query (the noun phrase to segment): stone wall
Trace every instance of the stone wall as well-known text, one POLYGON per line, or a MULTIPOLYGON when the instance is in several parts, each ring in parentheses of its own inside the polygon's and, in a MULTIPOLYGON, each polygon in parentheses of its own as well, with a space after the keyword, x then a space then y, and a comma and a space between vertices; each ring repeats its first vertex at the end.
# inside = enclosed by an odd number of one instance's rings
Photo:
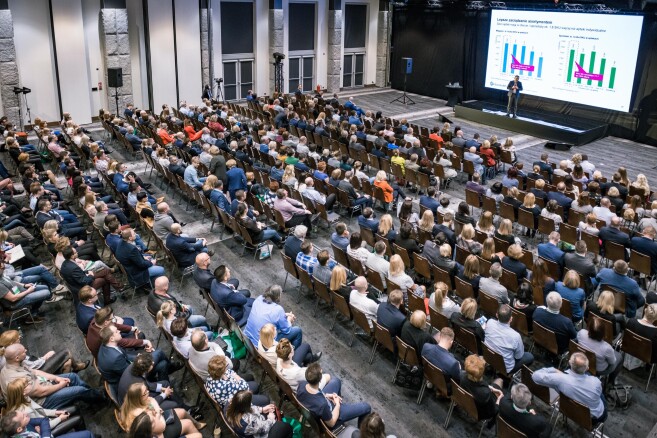
POLYGON ((390 33, 389 25, 390 11, 382 11, 380 10, 378 14, 377 44, 376 75, 375 84, 379 87, 385 87, 387 84, 387 77, 386 73, 388 65, 388 59, 389 55, 388 46, 389 33, 390 33))
MULTIPOLYGON (((118 88, 118 95, 119 105, 118 112, 122 114, 122 109, 129 103, 133 103, 131 70, 130 51, 128 32, 128 18, 127 9, 108 9, 101 9, 100 30, 101 47, 103 52, 106 69, 119 67, 122 69, 123 81, 123 86, 118 88)), ((112 112, 116 111, 115 98, 115 89, 107 86, 105 88, 107 94, 108 104, 108 109, 112 112)), ((105 79, 105 84, 108 84, 107 69, 104 73, 105 79)))
MULTIPOLYGON (((3 113, 13 124, 20 125, 19 115, 20 99, 23 95, 17 95, 13 93, 13 88, 20 85, 20 81, 16 58, 16 54, 14 42, 14 38, 13 21, 10 9, 0 10, 0 83, 3 108, 3 113)), ((23 121, 28 122, 25 116, 23 121)))
POLYGON ((329 93, 339 92, 341 85, 342 39, 342 10, 328 10, 328 63, 327 70, 328 74, 327 85, 327 89, 329 93))
MULTIPOLYGON (((283 9, 269 9, 269 59, 266 61, 271 64, 273 63, 273 54, 276 52, 284 53, 284 13, 283 9)), ((269 69, 270 73, 269 90, 268 94, 271 94, 275 90, 274 78, 275 70, 272 64, 269 69)), ((283 60, 284 70, 288 64, 287 60, 283 60)), ((283 81, 283 89, 285 89, 285 81, 283 81)))
POLYGON ((210 75, 210 61, 209 40, 208 17, 208 9, 201 9, 200 22, 201 20, 201 55, 202 77, 203 86, 210 84, 212 86, 210 75))

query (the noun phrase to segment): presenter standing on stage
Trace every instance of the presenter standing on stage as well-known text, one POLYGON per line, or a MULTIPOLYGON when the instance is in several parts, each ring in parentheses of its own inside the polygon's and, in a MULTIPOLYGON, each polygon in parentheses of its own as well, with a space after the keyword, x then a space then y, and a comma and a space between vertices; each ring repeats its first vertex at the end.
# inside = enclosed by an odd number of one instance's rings
POLYGON ((519 81, 519 77, 517 74, 512 81, 510 81, 507 87, 508 93, 507 117, 508 117, 513 109, 513 118, 516 118, 517 109, 520 93, 523 89, 522 83, 519 81))

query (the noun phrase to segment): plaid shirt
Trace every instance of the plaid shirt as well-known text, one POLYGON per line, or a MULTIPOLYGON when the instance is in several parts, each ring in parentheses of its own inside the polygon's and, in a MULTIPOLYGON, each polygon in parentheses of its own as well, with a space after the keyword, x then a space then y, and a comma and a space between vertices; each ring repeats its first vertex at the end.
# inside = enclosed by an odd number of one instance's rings
POLYGON ((318 263, 317 258, 311 255, 305 255, 301 252, 298 252, 296 259, 296 264, 304 270, 305 270, 311 277, 313 273, 314 265, 318 263))
POLYGON ((264 202, 265 202, 272 208, 274 208, 274 202, 277 197, 275 192, 269 191, 267 191, 264 196, 264 202))

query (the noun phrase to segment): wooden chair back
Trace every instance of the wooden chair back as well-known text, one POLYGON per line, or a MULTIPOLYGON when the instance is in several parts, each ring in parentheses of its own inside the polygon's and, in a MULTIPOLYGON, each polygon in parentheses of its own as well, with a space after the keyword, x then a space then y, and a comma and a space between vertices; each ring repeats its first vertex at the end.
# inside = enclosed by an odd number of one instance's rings
POLYGON ((414 348, 407 344, 397 336, 395 340, 397 347, 398 357, 401 361, 409 366, 419 366, 419 362, 417 354, 414 348))
POLYGON ((587 358, 589 362, 589 373, 594 376, 597 374, 596 365, 596 356, 594 352, 571 339, 569 342, 569 354, 571 355, 576 352, 580 352, 584 354, 587 358))
POLYGON ((610 321, 592 313, 589 313, 587 322, 587 326, 591 326, 594 320, 598 320, 602 325, 604 333, 604 339, 606 343, 613 344, 614 334, 613 336, 614 330, 613 323, 610 321))
POLYGON ((348 260, 346 251, 343 250, 332 243, 331 245, 333 252, 333 257, 336 261, 347 269, 349 269, 349 260, 348 260))
POLYGON ((533 323, 533 337, 536 344, 544 348, 551 353, 556 356, 558 355, 558 347, 555 333, 535 321, 533 323))
POLYGON ((471 331, 460 327, 455 325, 454 328, 455 337, 455 341, 469 352, 473 354, 479 354, 479 342, 475 334, 471 331))
POLYGON ((632 249, 630 253, 629 267, 635 271, 648 276, 652 275, 651 268, 651 258, 646 255, 636 251, 637 250, 632 249))
POLYGON ((463 300, 467 298, 474 298, 474 289, 470 283, 458 277, 455 277, 455 292, 457 296, 463 300))
POLYGON ((504 359, 499 353, 493 350, 484 343, 482 343, 482 348, 483 356, 485 361, 492 366, 496 373, 505 377, 508 377, 505 364, 504 359))
POLYGON ((406 269, 409 269, 411 266, 411 261, 407 250, 406 249, 401 247, 394 243, 392 244, 394 253, 399 255, 402 259, 404 263, 406 269))
POLYGON ((417 253, 413 253, 414 263, 414 269, 416 274, 422 277, 428 281, 431 281, 431 266, 428 260, 417 253))
POLYGON ((372 270, 367 270, 367 280, 369 285, 374 287, 382 293, 386 292, 386 287, 384 286, 383 281, 379 272, 372 270))
POLYGON ((337 312, 345 317, 350 320, 353 318, 351 312, 350 307, 345 298, 341 295, 334 291, 332 291, 331 294, 333 304, 337 312))
POLYGON ((609 241, 605 241, 604 243, 605 257, 608 259, 613 261, 618 260, 625 260, 626 254, 625 248, 623 245, 613 242, 609 241))
POLYGON ((364 331, 368 336, 372 336, 372 329, 365 314, 360 310, 353 306, 349 305, 353 319, 354 323, 364 331))
POLYGON ((392 337, 388 329, 384 327, 377 322, 373 320, 374 336, 375 340, 381 345, 389 351, 394 353, 395 349, 395 342, 392 337))
POLYGON ((528 321, 526 315, 522 312, 512 307, 511 308, 512 314, 511 327, 525 337, 529 337, 528 321))
POLYGON ((447 380, 443 371, 439 368, 434 365, 423 357, 422 359, 424 376, 425 379, 433 384, 434 388, 441 396, 446 397, 448 396, 449 390, 447 384, 447 380))
POLYGON ((411 313, 417 310, 419 310, 426 314, 426 308, 424 299, 417 296, 412 291, 408 290, 407 294, 408 300, 408 308, 411 313))
POLYGON ((456 382, 452 378, 452 401, 457 405, 461 407, 469 416, 479 422, 478 412, 475 401, 472 395, 464 389, 456 382))
POLYGON ((631 330, 625 328, 621 345, 621 351, 631 355, 648 364, 652 364, 652 341, 635 333, 631 330))
POLYGON ((593 424, 590 409, 584 405, 577 401, 572 399, 561 393, 560 392, 559 405, 559 412, 589 432, 593 431, 593 424))
POLYGON ((497 415, 497 438, 527 438, 527 435, 521 432, 512 426, 507 422, 503 419, 501 415, 497 415))
POLYGON ((479 296, 480 308, 484 315, 488 318, 492 318, 496 317, 499 306, 499 302, 496 298, 482 290, 479 290, 479 296))

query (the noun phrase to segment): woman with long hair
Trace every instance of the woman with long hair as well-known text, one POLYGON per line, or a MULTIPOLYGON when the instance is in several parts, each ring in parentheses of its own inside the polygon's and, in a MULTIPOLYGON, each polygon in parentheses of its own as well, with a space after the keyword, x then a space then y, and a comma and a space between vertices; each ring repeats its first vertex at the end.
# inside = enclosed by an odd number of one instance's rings
MULTIPOLYGON (((135 418, 148 409, 161 412, 161 408, 155 399, 151 398, 147 386, 142 383, 134 383, 129 388, 122 406, 121 405, 120 414, 121 425, 124 430, 130 430, 135 418)), ((177 408, 165 411, 163 415, 167 424, 163 434, 163 438, 177 438, 183 435, 189 438, 202 438, 202 434, 198 430, 204 428, 206 423, 201 423, 191 418, 185 410, 180 408, 177 408)))
POLYGON ((538 226, 538 219, 540 215, 541 211, 540 207, 536 204, 535 199, 535 195, 532 193, 526 193, 522 206, 519 209, 532 213, 534 221, 534 228, 530 230, 529 228, 525 231, 525 236, 529 236, 534 237, 538 226))
POLYGON ((613 325, 613 336, 615 337, 625 328, 626 322, 624 314, 619 313, 615 313, 615 298, 613 293, 609 290, 603 290, 599 295, 597 301, 588 303, 585 309, 584 316, 588 321, 589 314, 593 314, 612 323, 613 325))
POLYGON ((433 212, 429 209, 424 211, 418 224, 418 229, 432 234, 434 237, 438 230, 437 230, 434 218, 433 212))
POLYGON ((480 257, 485 260, 490 262, 492 264, 497 263, 501 263, 501 259, 498 255, 503 253, 496 253, 495 247, 495 243, 494 238, 490 237, 485 239, 482 247, 482 251, 480 257))
POLYGON ((627 169, 624 167, 619 167, 617 171, 620 176, 620 184, 626 187, 629 187, 630 183, 627 173, 627 169))
POLYGON ((638 195, 634 195, 630 197, 629 201, 624 204, 622 208, 625 209, 631 208, 635 213, 638 218, 644 217, 645 212, 644 203, 642 197, 638 195))
POLYGON ((553 220, 555 225, 555 231, 558 231, 560 225, 563 221, 563 218, 557 213, 558 209, 558 204, 556 200, 552 199, 544 207, 541 212, 541 216, 553 220))
MULTIPOLYGON (((385 425, 382 419, 379 414, 375 413, 371 413, 363 419, 360 425, 359 430, 360 433, 359 438, 396 438, 392 435, 386 435, 385 429, 385 425)), ((356 436, 354 432, 352 438, 356 436)))
POLYGON ((469 211, 469 207, 465 201, 459 203, 455 217, 456 222, 461 222, 465 224, 468 223, 472 225, 473 227, 476 226, 476 222, 474 218, 470 215, 469 211))
POLYGON ((7 388, 5 396, 6 404, 3 411, 6 413, 14 411, 26 413, 30 418, 41 418, 46 417, 49 419, 50 429, 54 428, 62 422, 69 418, 70 413, 64 410, 46 409, 33 400, 28 394, 33 386, 27 377, 19 377, 9 382, 7 388))
POLYGON ((517 310, 524 314, 527 322, 528 330, 531 331, 533 322, 533 314, 536 308, 534 303, 531 285, 525 282, 519 284, 518 291, 511 301, 511 306, 517 310))
POLYGON ((345 268, 340 265, 336 265, 332 270, 329 288, 330 291, 335 292, 344 297, 348 303, 351 291, 351 288, 347 286, 347 274, 345 268))
POLYGON ((499 239, 505 241, 510 245, 512 245, 516 243, 520 244, 520 239, 516 240, 516 238, 513 233, 513 222, 509 219, 503 219, 500 224, 494 236, 499 239))
POLYGON ((458 277, 462 280, 468 283, 472 286, 474 297, 477 298, 479 289, 479 282, 481 278, 479 272, 480 268, 479 259, 476 255, 471 254, 466 258, 463 271, 458 274, 458 277))
POLYGON ((361 236, 360 232, 355 232, 351 234, 349 244, 347 248, 347 254, 352 257, 360 261, 364 267, 370 253, 367 249, 363 247, 363 240, 361 236))
POLYGON ((495 226, 493 222, 493 213, 489 211, 484 211, 480 216, 480 217, 475 228, 476 230, 487 234, 489 238, 494 235, 495 231, 495 226))
MULTIPOLYGON (((275 367, 278 373, 289 386, 296 392, 297 388, 298 382, 305 380, 305 374, 307 367, 303 367, 294 361, 295 349, 288 339, 282 338, 278 343, 276 349, 277 361, 275 367)), ((323 374, 320 384, 320 390, 329 382, 331 378, 329 374, 323 374)))
POLYGON ((176 314, 177 310, 175 305, 173 301, 164 301, 161 305, 160 309, 156 315, 156 323, 157 327, 166 330, 170 335, 171 331, 171 326, 172 322, 176 319, 176 314))
POLYGON ((467 250, 471 253, 476 255, 481 253, 482 249, 482 244, 475 240, 474 239, 475 235, 475 231, 472 225, 468 223, 463 226, 461 233, 457 238, 457 245, 467 250))
POLYGON ((545 303, 545 298, 549 292, 556 290, 556 284, 554 279, 550 277, 547 264, 540 258, 535 258, 532 269, 531 282, 534 300, 537 304, 541 304, 545 303))
POLYGON ((481 354, 481 345, 485 339, 485 322, 483 326, 476 320, 476 316, 478 307, 477 302, 474 298, 466 298, 462 303, 460 312, 456 312, 451 315, 450 320, 452 326, 467 330, 473 333, 477 339, 478 353, 481 354))
POLYGON ((453 313, 461 311, 461 307, 448 296, 449 289, 448 285, 443 282, 436 282, 434 285, 434 291, 429 298, 429 306, 449 319, 453 313))
POLYGON ((583 191, 579 193, 578 198, 572 202, 570 209, 576 211, 586 214, 593 212, 593 207, 590 202, 590 195, 588 191, 583 191))
POLYGON ((381 217, 379 224, 378 231, 379 235, 386 238, 390 242, 388 243, 392 244, 396 241, 397 233, 394 228, 392 216, 390 214, 386 214, 381 217))
POLYGON ((413 211, 413 204, 412 199, 406 197, 402 203, 401 203, 399 208, 398 215, 401 223, 409 223, 414 229, 419 222, 419 218, 418 214, 413 211))
POLYGON ((407 302, 407 291, 410 289, 415 296, 425 299, 425 287, 416 284, 412 278, 407 274, 405 272, 405 265, 400 255, 396 254, 390 258, 389 272, 387 277, 388 281, 391 281, 398 285, 404 294, 404 301, 407 302))
POLYGON ((631 186, 641 190, 642 192, 643 198, 646 199, 649 197, 650 193, 650 187, 648 183, 647 177, 643 174, 638 174, 635 181, 631 184, 631 186))
POLYGON ((253 393, 247 390, 243 390, 236 393, 229 404, 226 411, 226 420, 231 427, 239 437, 258 438, 291 438, 293 435, 293 429, 289 424, 277 420, 276 415, 276 407, 272 404, 262 407, 257 406, 252 404, 253 393))
POLYGON ((294 166, 290 164, 286 166, 282 177, 282 183, 288 186, 296 189, 298 187, 298 183, 297 179, 295 175, 295 170, 294 166))

